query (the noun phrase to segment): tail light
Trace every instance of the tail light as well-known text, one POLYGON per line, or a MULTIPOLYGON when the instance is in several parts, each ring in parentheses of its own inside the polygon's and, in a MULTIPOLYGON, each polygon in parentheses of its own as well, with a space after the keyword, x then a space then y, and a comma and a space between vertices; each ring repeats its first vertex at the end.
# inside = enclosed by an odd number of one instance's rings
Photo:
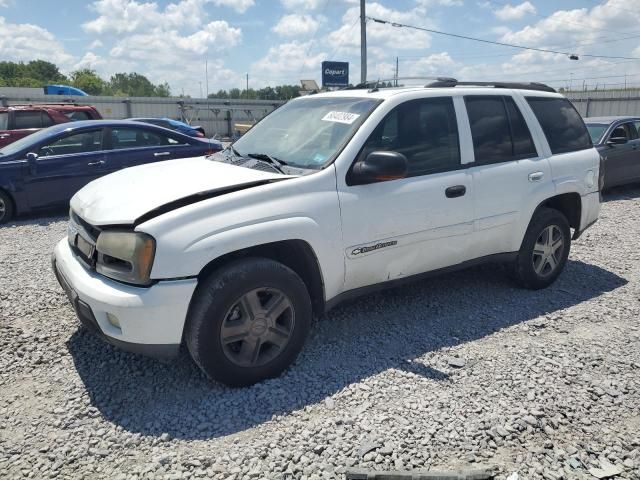
POLYGON ((205 135, 201 132, 200 131, 196 131, 196 137, 201 138, 205 137, 205 135))

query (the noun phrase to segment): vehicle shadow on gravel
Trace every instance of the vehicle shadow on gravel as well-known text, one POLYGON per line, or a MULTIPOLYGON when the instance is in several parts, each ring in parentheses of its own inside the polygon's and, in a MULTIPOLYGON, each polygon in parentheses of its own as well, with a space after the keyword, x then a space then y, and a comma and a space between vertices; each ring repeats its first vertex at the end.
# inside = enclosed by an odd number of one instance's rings
POLYGON ((611 188, 603 193, 602 198, 603 202, 615 201, 627 199, 632 199, 640 197, 640 184, 628 184, 630 185, 625 185, 611 188))
MULTIPOLYGON (((482 338, 504 328, 549 314, 562 315, 560 311, 613 290, 625 284, 626 280, 602 268, 578 261, 569 261, 564 273, 554 285, 547 290, 531 291, 515 288, 501 267, 489 265, 438 277, 364 297, 334 309, 316 324, 298 361, 281 377, 245 389, 231 389, 207 380, 184 353, 177 361, 168 364, 118 351, 80 328, 67 343, 79 374, 85 384, 92 403, 106 419, 131 432, 154 436, 166 433, 175 438, 190 439, 206 439, 235 433, 271 420, 274 416, 286 414, 321 402, 352 384, 389 369, 405 370, 435 383, 448 382, 448 374, 423 362, 413 360, 430 352, 482 338)), ((348 420, 354 412, 336 409, 332 415, 337 419, 348 420)))

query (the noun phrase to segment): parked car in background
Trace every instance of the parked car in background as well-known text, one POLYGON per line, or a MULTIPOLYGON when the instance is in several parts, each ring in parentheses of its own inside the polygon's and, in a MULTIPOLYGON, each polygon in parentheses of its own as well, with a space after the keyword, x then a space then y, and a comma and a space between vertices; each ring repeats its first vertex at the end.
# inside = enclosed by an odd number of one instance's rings
POLYGON ((205 137, 205 132, 202 126, 192 126, 184 122, 165 117, 163 118, 132 118, 128 120, 149 123, 180 132, 187 135, 195 137, 205 137))
POLYGON ((206 139, 199 139, 152 125, 137 122, 100 120, 96 121, 81 121, 70 124, 55 125, 17 141, 0 150, 0 223, 10 220, 13 215, 67 204, 72 195, 92 180, 120 169, 165 160, 207 155, 220 151, 220 146, 206 139))
POLYGON ((589 117, 584 119, 593 142, 603 158, 604 172, 604 189, 640 181, 640 117, 628 116, 611 116, 609 117, 589 117))
POLYGON ((73 121, 103 119, 95 107, 83 105, 60 104, 18 105, 6 107, 0 107, 0 148, 36 132, 41 129, 57 124, 73 121))

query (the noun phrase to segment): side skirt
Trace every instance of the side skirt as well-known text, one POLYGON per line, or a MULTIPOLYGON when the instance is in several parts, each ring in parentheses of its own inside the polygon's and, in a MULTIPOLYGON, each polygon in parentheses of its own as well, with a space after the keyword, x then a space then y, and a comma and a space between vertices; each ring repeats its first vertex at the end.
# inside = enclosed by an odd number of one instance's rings
POLYGON ((406 277, 357 288, 342 293, 325 302, 325 313, 345 301, 379 291, 397 287, 405 284, 414 282, 444 274, 453 272, 488 263, 505 263, 514 261, 519 252, 510 252, 490 255, 463 262, 462 263, 406 277))

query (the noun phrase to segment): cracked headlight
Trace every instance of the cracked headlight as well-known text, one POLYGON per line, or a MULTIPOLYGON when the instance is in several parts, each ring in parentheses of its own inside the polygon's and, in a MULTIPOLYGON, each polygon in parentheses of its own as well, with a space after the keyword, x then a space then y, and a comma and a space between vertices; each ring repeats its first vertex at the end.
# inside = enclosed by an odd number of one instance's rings
POLYGON ((97 256, 96 271, 112 279, 136 285, 147 285, 151 283, 150 278, 155 252, 155 239, 147 234, 138 232, 107 230, 100 233, 96 244, 97 256))

